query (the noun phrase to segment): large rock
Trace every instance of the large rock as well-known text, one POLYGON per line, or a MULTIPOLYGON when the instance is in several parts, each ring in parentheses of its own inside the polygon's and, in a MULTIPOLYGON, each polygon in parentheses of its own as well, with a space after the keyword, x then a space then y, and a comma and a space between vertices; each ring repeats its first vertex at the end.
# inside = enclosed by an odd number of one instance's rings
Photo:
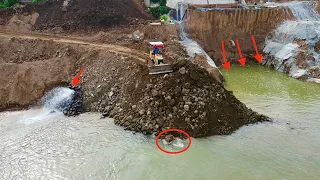
POLYGON ((306 80, 309 76, 310 74, 307 70, 303 69, 299 69, 297 70, 293 72, 292 71, 291 77, 296 78, 294 79, 306 80))

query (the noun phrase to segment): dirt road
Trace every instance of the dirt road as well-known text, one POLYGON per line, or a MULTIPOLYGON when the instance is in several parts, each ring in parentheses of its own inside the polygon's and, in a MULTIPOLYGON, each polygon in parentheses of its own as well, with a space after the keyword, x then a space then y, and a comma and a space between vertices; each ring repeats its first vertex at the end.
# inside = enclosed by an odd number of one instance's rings
POLYGON ((22 34, 6 33, 0 32, 0 38, 5 39, 17 38, 22 39, 39 39, 49 41, 53 41, 59 43, 72 44, 76 44, 80 45, 89 46, 100 49, 104 49, 110 52, 112 52, 124 55, 128 57, 131 57, 135 59, 139 60, 143 62, 146 62, 149 55, 147 53, 133 49, 121 46, 109 44, 96 43, 79 40, 72 39, 65 37, 56 37, 39 35, 29 34, 22 34))

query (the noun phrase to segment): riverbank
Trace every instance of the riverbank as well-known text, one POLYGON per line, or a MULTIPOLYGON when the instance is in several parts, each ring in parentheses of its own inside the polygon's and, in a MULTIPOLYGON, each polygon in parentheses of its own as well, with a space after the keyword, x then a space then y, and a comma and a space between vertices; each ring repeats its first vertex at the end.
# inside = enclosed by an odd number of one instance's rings
MULTIPOLYGON (((79 23, 79 18, 68 15, 73 14, 87 15, 99 7, 97 2, 90 2, 93 6, 88 13, 82 4, 77 3, 71 6, 64 16, 51 16, 59 12, 60 1, 25 6, 22 10, 25 14, 14 14, 10 10, 0 12, 7 15, 1 17, 2 26, 0 36, 0 69, 6 70, 0 72, 0 83, 5 85, 0 89, 1 94, 0 109, 25 107, 35 103, 47 92, 58 86, 65 86, 83 68, 85 69, 78 86, 81 91, 78 101, 64 113, 68 115, 76 115, 80 112, 99 112, 106 116, 114 117, 116 124, 123 126, 128 130, 149 134, 157 134, 166 129, 173 128, 182 129, 193 137, 204 137, 214 135, 230 134, 244 125, 269 120, 266 116, 261 115, 248 108, 221 85, 220 71, 215 67, 210 67, 200 54, 191 58, 179 41, 179 28, 175 25, 169 25, 153 26, 148 24, 149 20, 144 11, 135 12, 131 11, 139 6, 130 7, 121 17, 127 17, 130 13, 132 17, 141 18, 139 22, 131 18, 123 19, 118 19, 119 24, 109 23, 103 24, 89 22, 85 19, 79 23), (149 55, 148 41, 161 41, 165 43, 164 59, 174 67, 174 73, 163 75, 150 75, 147 66, 149 55), (73 27, 87 26, 78 31, 73 27), (79 12, 74 10, 80 8, 79 12), (66 17, 70 17, 66 22, 66 17)), ((109 2, 102 5, 105 9, 110 3, 114 5, 113 9, 119 9, 123 10, 120 2, 109 2)), ((119 14, 102 13, 100 18, 119 18, 119 14)))
MULTIPOLYGON (((104 44, 92 42, 71 38, 53 36, 55 37, 27 34, 13 35, 9 33, 2 33, 0 42, 3 53, 0 57, 1 62, 0 67, 6 69, 0 81, 6 85, 0 89, 3 97, 0 104, 3 110, 14 107, 25 107, 38 100, 48 91, 54 87, 68 83, 83 66, 85 70, 79 86, 83 92, 83 107, 86 112, 99 112, 110 115, 115 118, 115 122, 129 130, 140 132, 147 134, 158 133, 167 128, 180 128, 186 131, 193 137, 202 137, 214 135, 229 134, 246 124, 268 120, 268 118, 252 111, 234 97, 231 92, 226 91, 218 80, 204 69, 193 63, 176 38, 168 39, 168 48, 165 52, 165 57, 175 68, 175 72, 167 75, 149 75, 145 62, 148 57, 147 51, 137 49, 146 46, 144 42, 136 42, 122 46, 114 44, 104 44), (136 49, 128 48, 134 44, 136 49), (33 92, 32 96, 24 96, 33 92), (15 77, 7 80, 8 76, 15 77), (43 72, 47 76, 41 76, 43 72)), ((166 29, 171 28, 175 30, 175 26, 163 26, 156 29, 166 29)), ((145 37, 151 36, 146 33, 145 37)))
MULTIPOLYGON (((222 70, 226 80, 226 88, 231 91, 250 108, 273 118, 273 123, 261 123, 245 126, 227 136, 216 136, 204 138, 192 138, 192 145, 187 151, 178 155, 168 155, 160 151, 155 144, 155 136, 148 136, 123 130, 123 128, 114 124, 113 120, 108 118, 100 119, 102 113, 84 113, 79 116, 68 118, 62 115, 53 117, 40 116, 43 112, 39 110, 8 112, 0 113, 0 155, 0 160, 3 166, 0 170, 0 179, 9 179, 16 178, 25 179, 29 178, 36 179, 58 177, 69 179, 98 179, 102 177, 109 179, 117 178, 125 180, 154 179, 174 179, 178 180, 193 179, 224 179, 228 180, 241 179, 278 179, 279 177, 287 179, 305 179, 310 180, 317 179, 320 175, 318 168, 320 161, 320 140, 319 127, 320 123, 318 107, 320 106, 320 87, 316 84, 298 81, 276 71, 260 66, 242 67, 232 66, 233 71, 222 70), (256 81, 248 81, 252 78, 256 81)), ((165 145, 160 141, 160 146, 169 151, 177 150, 170 145, 165 145)), ((182 142, 186 146, 188 142, 186 140, 182 142)))

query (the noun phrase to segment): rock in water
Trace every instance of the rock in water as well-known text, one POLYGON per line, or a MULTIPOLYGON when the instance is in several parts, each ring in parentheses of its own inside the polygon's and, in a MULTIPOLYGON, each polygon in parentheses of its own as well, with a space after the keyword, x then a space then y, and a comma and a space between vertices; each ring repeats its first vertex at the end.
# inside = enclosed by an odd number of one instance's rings
POLYGON ((74 96, 73 96, 71 105, 63 111, 64 115, 69 116, 76 116, 84 112, 83 103, 83 94, 82 90, 78 87, 69 87, 69 88, 74 90, 74 96))
POLYGON ((165 136, 165 141, 170 144, 174 139, 174 136, 170 134, 165 136))

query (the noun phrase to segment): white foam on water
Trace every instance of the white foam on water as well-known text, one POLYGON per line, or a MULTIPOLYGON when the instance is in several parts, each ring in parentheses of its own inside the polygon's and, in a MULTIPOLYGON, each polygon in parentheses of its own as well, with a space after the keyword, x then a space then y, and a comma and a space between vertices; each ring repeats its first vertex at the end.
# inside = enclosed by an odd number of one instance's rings
POLYGON ((49 119, 63 115, 62 111, 66 108, 71 104, 74 93, 74 90, 67 88, 63 87, 59 87, 52 90, 45 94, 45 96, 41 99, 42 107, 40 108, 34 108, 26 111, 22 114, 20 116, 21 121, 26 124, 32 124, 36 122, 44 120, 49 119))
POLYGON ((184 148, 186 146, 182 143, 184 142, 179 138, 175 138, 175 139, 172 144, 174 147, 180 148, 184 148))
POLYGON ((53 119, 51 118, 57 117, 63 115, 63 113, 58 111, 53 111, 46 108, 41 108, 37 109, 31 109, 26 111, 22 114, 21 118, 20 118, 23 123, 27 124, 31 124, 48 119, 53 119))

